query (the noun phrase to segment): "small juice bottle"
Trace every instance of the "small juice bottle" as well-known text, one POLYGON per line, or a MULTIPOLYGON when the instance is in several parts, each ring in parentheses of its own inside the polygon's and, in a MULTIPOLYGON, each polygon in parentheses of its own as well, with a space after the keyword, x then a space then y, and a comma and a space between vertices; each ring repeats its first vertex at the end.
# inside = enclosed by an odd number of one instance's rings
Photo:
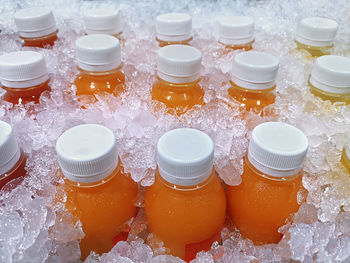
POLYGON ((174 109, 179 116, 184 113, 195 105, 204 105, 204 90, 199 86, 201 61, 202 56, 200 51, 193 47, 184 45, 169 45, 158 50, 157 82, 153 86, 151 93, 152 93, 152 99, 163 103, 170 109, 174 109))
POLYGON ((295 37, 295 41, 297 45, 298 49, 303 49, 309 52, 312 56, 316 57, 325 55, 330 54, 330 51, 333 46, 333 41, 337 32, 338 28, 338 23, 332 19, 319 17, 309 17, 301 20, 298 25, 295 37))
POLYGON ((241 107, 248 111, 252 109, 258 112, 262 112, 263 108, 275 102, 275 81, 279 66, 279 62, 277 58, 269 54, 263 52, 249 51, 240 53, 234 58, 232 68, 231 81, 231 86, 228 90, 229 95, 234 99, 240 103, 241 107))
POLYGON ((119 10, 107 9, 89 9, 84 14, 84 18, 85 30, 86 34, 105 34, 112 35, 116 37, 120 40, 122 32, 120 21, 120 15, 119 10))
POLYGON ((58 31, 54 17, 52 11, 44 7, 33 7, 20 10, 14 16, 15 23, 18 29, 20 38, 24 40, 24 46, 39 47, 44 48, 42 47, 50 46, 54 45, 54 42, 58 39, 57 35, 58 31))
POLYGON ((85 124, 76 126, 68 130, 61 135, 57 141, 56 147, 60 168, 59 172, 64 176, 64 183, 63 188, 67 195, 66 208, 81 222, 85 237, 81 240, 80 245, 83 260, 93 251, 101 254, 109 251, 114 245, 116 241, 121 240, 120 236, 128 237, 122 234, 128 227, 127 222, 134 217, 137 211, 134 205, 137 194, 137 184, 131 179, 130 175, 125 173, 118 157, 118 151, 115 137, 111 130, 103 126, 94 124, 85 124))
POLYGON ((0 73, 1 87, 6 91, 1 99, 18 105, 25 104, 29 102, 39 103, 39 99, 42 92, 47 90, 50 91, 49 80, 45 59, 43 55, 37 52, 29 51, 19 51, 5 54, 0 57, 0 73))
POLYGON ((318 58, 317 59, 312 70, 309 81, 310 92, 324 100, 329 100, 333 103, 334 102, 343 102, 349 105, 350 101, 350 59, 346 57, 330 55, 326 55, 318 58))
POLYGON ((252 133, 248 150, 248 154, 244 161, 244 170, 241 184, 237 186, 227 186, 226 190, 228 202, 228 211, 231 219, 234 224, 240 231, 243 238, 248 238, 258 245, 269 243, 277 243, 282 238, 282 234, 278 232, 279 228, 284 225, 291 214, 297 212, 300 205, 297 200, 298 192, 303 189, 302 182, 302 173, 301 168, 307 152, 308 146, 308 141, 305 135, 298 129, 288 124, 279 122, 267 122, 257 126, 252 133))
POLYGON ((76 57, 79 71, 80 71, 74 82, 76 89, 76 96, 85 95, 95 95, 96 93, 103 92, 117 94, 124 90, 125 77, 122 71, 121 56, 120 44, 117 38, 109 35, 101 34, 91 34, 79 38, 75 43, 76 49, 76 57))
POLYGON ((227 48, 232 49, 243 49, 246 51, 252 49, 252 45, 254 41, 254 19, 250 17, 246 16, 233 16, 229 17, 225 17, 219 20, 219 42, 227 48))
POLYGON ((198 130, 186 128, 180 128, 165 133, 159 140, 157 146, 157 159, 158 169, 154 184, 146 189, 145 202, 145 209, 148 222, 148 229, 151 233, 164 242, 165 247, 169 249, 172 255, 180 257, 188 262, 196 257, 197 252, 209 250, 214 241, 221 242, 221 230, 225 221, 226 213, 226 201, 224 189, 213 168, 214 146, 209 136, 198 130))
POLYGON ((0 191, 4 186, 4 185, 11 181, 15 179, 20 178, 26 175, 25 165, 26 163, 26 157, 20 148, 15 137, 13 133, 12 128, 7 122, 0 121, 0 191))
POLYGON ((168 45, 177 44, 190 45, 190 41, 192 40, 192 20, 191 16, 185 13, 168 13, 157 16, 156 21, 156 40, 158 41, 160 48, 168 45))

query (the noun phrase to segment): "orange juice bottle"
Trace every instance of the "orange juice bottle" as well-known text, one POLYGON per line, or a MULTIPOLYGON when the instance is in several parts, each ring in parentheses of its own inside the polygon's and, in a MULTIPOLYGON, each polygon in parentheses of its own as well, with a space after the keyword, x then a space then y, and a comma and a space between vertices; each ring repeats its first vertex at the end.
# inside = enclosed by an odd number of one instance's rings
POLYGON ((101 34, 91 34, 79 38, 76 42, 76 56, 78 67, 80 73, 75 79, 74 84, 76 87, 76 96, 85 95, 93 95, 100 92, 104 92, 117 94, 123 90, 125 81, 125 77, 122 71, 121 56, 120 44, 117 38, 109 35, 101 34))
POLYGON ((301 20, 298 25, 295 37, 295 41, 297 45, 298 49, 303 49, 309 52, 314 57, 330 54, 330 50, 333 46, 333 41, 337 32, 338 28, 338 23, 332 19, 319 17, 309 17, 301 20))
POLYGON ((297 200, 298 192, 303 189, 302 182, 302 164, 306 155, 308 147, 308 141, 303 132, 291 125, 280 122, 267 122, 257 126, 253 131, 251 137, 247 156, 244 161, 244 170, 241 184, 237 186, 227 186, 226 190, 228 201, 228 211, 232 221, 239 230, 243 238, 248 238, 258 245, 268 243, 277 243, 282 238, 282 234, 278 232, 279 228, 284 225, 291 214, 297 212, 300 205, 297 200))
POLYGON ((30 102, 38 103, 40 96, 43 91, 50 90, 49 84, 49 79, 45 59, 43 55, 37 52, 29 51, 19 51, 5 54, 0 57, 0 73, 1 87, 6 91, 1 99, 12 103, 21 105, 30 102))
POLYGON ((349 105, 350 101, 350 59, 346 57, 331 55, 327 55, 317 58, 317 59, 312 70, 309 81, 310 92, 324 100, 329 100, 333 103, 334 102, 343 102, 349 105))
POLYGON ((231 81, 231 86, 228 90, 229 95, 239 103, 243 109, 249 110, 254 109, 255 111, 262 112, 263 108, 275 102, 275 81, 279 66, 279 62, 277 58, 269 54, 263 52, 250 51, 239 53, 234 59, 232 67, 231 81))
POLYGON ((154 85, 151 92, 152 94, 152 99, 159 101, 165 104, 167 108, 175 110, 178 115, 180 115, 184 113, 195 105, 204 105, 204 90, 199 86, 201 62, 201 52, 194 47, 182 45, 170 45, 159 49, 158 54, 157 81, 154 85))
POLYGON ((26 157, 20 148, 15 137, 13 133, 12 128, 7 122, 0 121, 0 191, 4 185, 13 180, 19 178, 21 178, 26 175, 25 165, 26 163, 26 157))
POLYGON ((24 46, 39 47, 44 48, 42 47, 50 46, 54 45, 54 42, 58 39, 57 35, 58 31, 54 17, 51 11, 44 7, 33 7, 20 10, 14 16, 15 23, 18 29, 20 38, 24 40, 24 46))
POLYGON ((121 38, 122 30, 120 22, 120 15, 119 10, 107 9, 89 9, 84 14, 84 18, 85 30, 86 34, 106 34, 115 36, 119 39, 121 38))
POLYGON ((83 260, 93 251, 100 254, 107 252, 113 247, 116 242, 125 239, 129 221, 134 217, 137 211, 134 205, 137 194, 137 184, 131 179, 130 175, 125 173, 118 157, 118 151, 115 137, 111 130, 103 126, 94 124, 85 124, 76 126, 64 132, 57 141, 56 147, 60 168, 59 172, 64 176, 64 183, 63 188, 66 193, 66 208, 81 222, 85 237, 81 240, 80 245, 83 260))
POLYGON ((157 146, 157 159, 158 169, 154 184, 146 189, 145 202, 145 209, 148 222, 148 228, 151 233, 164 242, 165 247, 169 249, 171 254, 187 261, 194 259, 198 251, 209 250, 213 242, 221 240, 221 232, 226 216, 226 200, 223 187, 215 172, 213 166, 214 148, 213 143, 209 136, 198 130, 186 128, 180 128, 165 133, 159 140, 157 146))
POLYGON ((230 17, 225 17, 219 20, 219 43, 223 44, 226 48, 233 49, 243 49, 246 51, 252 49, 252 45, 254 41, 254 19, 250 17, 246 16, 232 16, 230 17))
POLYGON ((168 13, 157 16, 156 21, 156 40, 158 41, 160 48, 168 45, 177 44, 189 45, 192 38, 192 20, 191 16, 185 13, 168 13))

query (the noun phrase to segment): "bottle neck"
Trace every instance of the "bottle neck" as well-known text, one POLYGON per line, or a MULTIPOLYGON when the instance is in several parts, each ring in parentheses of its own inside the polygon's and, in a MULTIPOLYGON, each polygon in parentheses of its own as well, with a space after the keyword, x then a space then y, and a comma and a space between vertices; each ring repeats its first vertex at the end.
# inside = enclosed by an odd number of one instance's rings
POLYGON ((106 76, 114 74, 120 72, 122 69, 122 63, 119 67, 111 69, 112 70, 100 71, 86 70, 79 67, 77 67, 80 73, 85 75, 96 76, 106 76))
POLYGON ((272 87, 271 87, 264 89, 264 86, 260 87, 259 88, 259 84, 255 84, 255 89, 250 89, 249 87, 251 86, 247 85, 243 84, 245 83, 239 83, 242 85, 238 85, 236 80, 235 82, 231 80, 230 81, 231 86, 243 92, 252 93, 267 93, 272 92, 274 91, 276 87, 273 82, 273 84, 272 87))
POLYGON ((25 156, 22 150, 19 150, 6 164, 1 167, 0 168, 0 180, 4 177, 10 176, 12 174, 18 169, 25 160, 25 156))
POLYGON ((190 88, 199 84, 200 78, 196 79, 197 80, 182 83, 172 82, 170 82, 164 79, 159 76, 157 76, 157 79, 160 84, 170 87, 177 88, 177 89, 182 88, 190 88))

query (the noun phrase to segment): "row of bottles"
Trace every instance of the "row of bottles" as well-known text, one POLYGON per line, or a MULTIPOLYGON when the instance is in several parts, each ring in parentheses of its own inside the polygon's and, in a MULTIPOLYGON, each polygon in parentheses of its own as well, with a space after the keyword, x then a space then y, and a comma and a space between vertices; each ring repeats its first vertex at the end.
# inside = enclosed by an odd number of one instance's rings
MULTIPOLYGON (((241 184, 237 186, 223 186, 217 175, 213 166, 214 156, 214 143, 208 135, 198 130, 187 128, 174 129, 162 135, 157 144, 157 170, 154 184, 146 188, 144 205, 147 219, 148 231, 164 243, 165 247, 174 255, 190 261, 202 250, 209 250, 214 241, 221 241, 221 232, 226 219, 226 211, 234 224, 240 231, 243 237, 251 239, 255 244, 277 243, 283 236, 277 231, 299 207, 298 196, 302 190, 302 165, 308 149, 308 140, 300 130, 288 124, 279 122, 267 122, 257 126, 252 132, 247 154, 244 160, 244 170, 241 184)), ((101 254, 108 251, 119 241, 127 239, 130 225, 137 212, 135 204, 138 193, 138 186, 124 170, 118 155, 118 146, 113 132, 104 126, 93 124, 86 124, 73 127, 63 133, 57 140, 56 149, 60 169, 57 173, 64 181, 57 187, 66 194, 66 207, 81 223, 85 235, 80 244, 83 259, 93 251, 101 254)), ((0 178, 1 185, 25 173, 24 166, 26 159, 18 145, 9 124, 0 121, 0 170, 2 174, 0 178)))

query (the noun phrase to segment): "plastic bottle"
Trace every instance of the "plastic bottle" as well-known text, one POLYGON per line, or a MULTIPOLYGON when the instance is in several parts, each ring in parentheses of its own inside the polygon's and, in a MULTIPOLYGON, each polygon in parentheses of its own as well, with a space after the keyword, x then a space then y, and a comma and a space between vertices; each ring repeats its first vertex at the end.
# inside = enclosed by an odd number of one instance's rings
POLYGON ((253 18, 246 16, 232 16, 230 17, 225 17, 219 20, 219 42, 229 49, 243 49, 246 51, 252 49, 252 45, 254 42, 254 22, 253 18))
POLYGON ((23 178, 26 174, 25 166, 26 162, 26 157, 22 150, 21 150, 13 133, 12 128, 9 124, 3 121, 0 121, 0 190, 9 182, 15 179, 19 178, 23 178))
POLYGON ((130 175, 124 172, 122 165, 118 157, 118 151, 115 137, 111 130, 103 126, 94 124, 85 124, 76 126, 64 132, 57 141, 56 147, 60 168, 59 172, 64 178, 63 188, 66 193, 66 208, 81 222, 85 237, 81 240, 80 245, 83 260, 93 251, 100 254, 107 252, 113 247, 116 242, 124 239, 128 236, 123 234, 128 228, 128 223, 135 215, 137 210, 134 204, 137 194, 137 184, 131 179, 130 175))
POLYGON ((122 69, 120 43, 115 37, 103 34, 93 34, 81 37, 75 42, 76 50, 76 56, 78 67, 80 73, 75 79, 74 84, 76 87, 76 96, 85 95, 94 95, 97 93, 101 93, 105 92, 117 95, 124 90, 125 77, 122 69))
POLYGON ((209 136, 198 130, 186 128, 180 128, 165 133, 159 140, 157 146, 157 159, 158 169, 154 184, 146 189, 145 202, 145 209, 148 222, 148 229, 151 233, 164 242, 164 246, 169 249, 172 255, 180 257, 188 262, 196 257, 197 252, 204 250, 209 250, 213 242, 221 240, 221 232, 226 216, 226 200, 223 187, 215 172, 213 166, 214 148, 213 143, 209 136))
POLYGON ((169 112, 175 111, 178 115, 183 114, 195 105, 204 105, 204 92, 199 83, 200 79, 201 57, 202 59, 201 52, 194 47, 182 45, 169 45, 158 50, 157 80, 152 89, 152 99, 162 102, 171 110, 169 112))
POLYGON ((349 105, 350 101, 350 59, 346 57, 330 55, 326 55, 318 58, 317 59, 312 70, 309 81, 310 92, 324 100, 330 100, 332 103, 337 102, 343 102, 349 105))
POLYGON ((232 221, 239 230, 243 238, 249 238, 257 245, 269 243, 277 243, 282 238, 282 234, 278 232, 279 228, 286 224, 287 220, 293 213, 297 212, 300 205, 298 202, 298 194, 303 192, 302 181, 302 164, 305 158, 308 147, 308 140, 302 131, 288 124, 279 122, 267 122, 257 126, 252 133, 249 145, 247 156, 244 161, 244 170, 241 184, 237 186, 227 186, 226 190, 228 201, 228 211, 232 221))
POLYGON ((39 99, 42 92, 51 90, 49 86, 49 79, 45 59, 43 55, 37 52, 31 51, 19 51, 5 54, 0 57, 0 73, 1 87, 6 91, 1 99, 16 104, 21 105, 30 102, 39 103, 39 99))
POLYGON ((248 111, 252 109, 256 112, 262 113, 263 108, 275 102, 275 81, 279 66, 279 62, 277 58, 269 54, 263 52, 249 51, 247 52, 243 52, 235 56, 232 67, 231 81, 231 86, 228 90, 229 95, 238 102, 242 108, 248 111))
POLYGON ((317 57, 318 56, 326 55, 330 54, 330 51, 333 46, 333 41, 337 32, 338 28, 338 23, 332 19, 320 17, 309 17, 301 20, 298 25, 296 33, 295 39, 298 49, 303 49, 309 52, 313 56, 317 57))
POLYGON ((18 29, 20 38, 24 40, 24 46, 39 47, 44 48, 42 47, 50 46, 54 45, 54 42, 58 39, 57 35, 58 31, 54 17, 52 11, 44 7, 32 7, 30 8, 22 9, 15 13, 14 17, 15 23, 18 29))
POLYGON ((192 38, 192 20, 191 16, 185 13, 168 13, 157 16, 156 21, 156 38, 158 42, 160 47, 163 47, 169 45, 176 44, 180 44, 189 45, 192 38))

